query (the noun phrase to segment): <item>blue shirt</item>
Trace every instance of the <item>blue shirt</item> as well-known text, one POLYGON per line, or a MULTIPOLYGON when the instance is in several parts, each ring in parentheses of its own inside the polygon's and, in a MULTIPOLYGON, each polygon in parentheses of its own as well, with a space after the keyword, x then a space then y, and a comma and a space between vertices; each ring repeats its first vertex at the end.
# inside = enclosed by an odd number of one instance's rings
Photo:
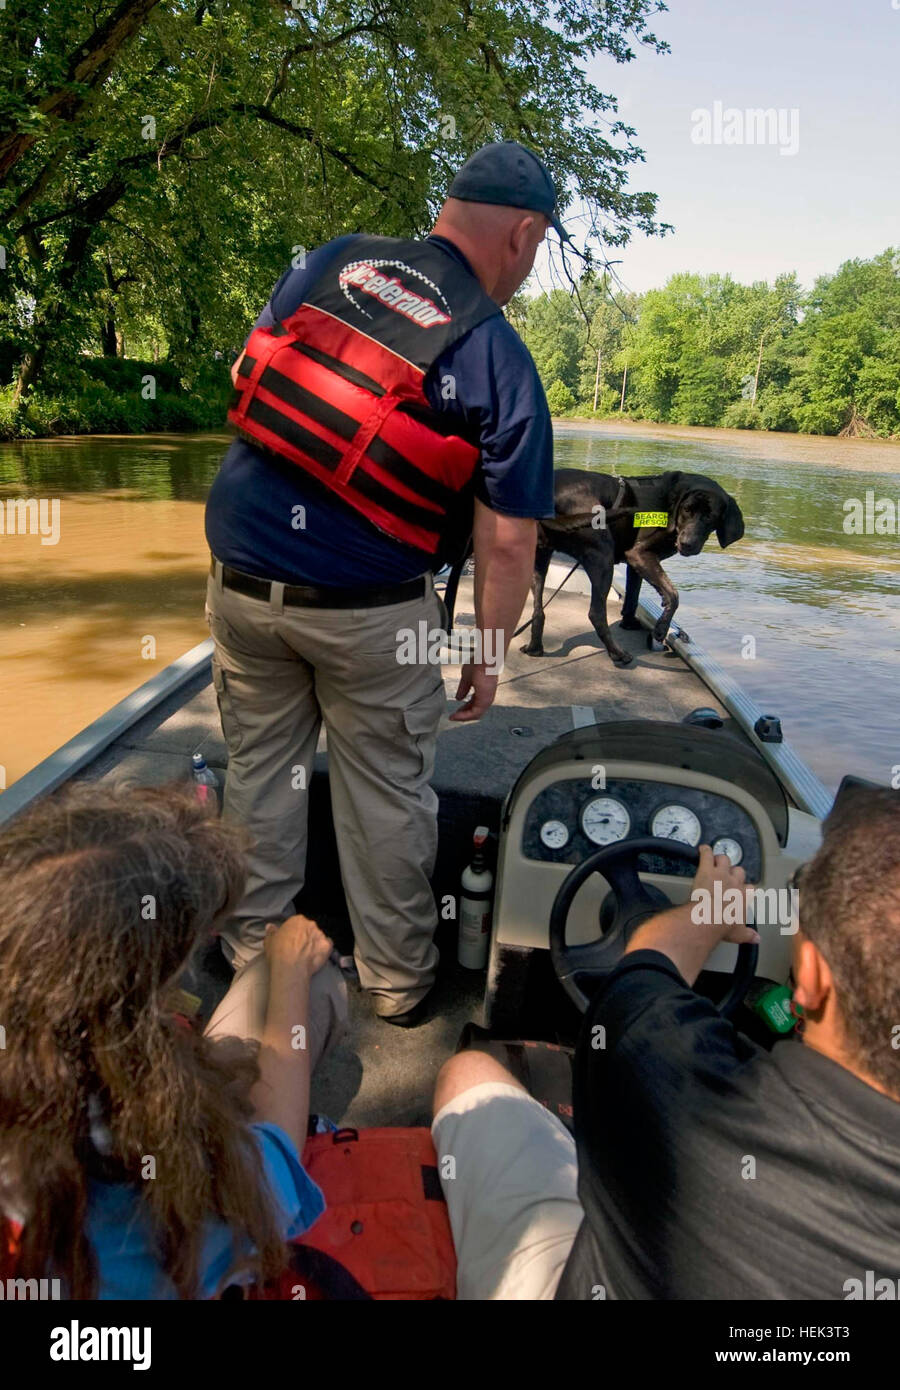
MULTIPOLYGON (((98 1258, 100 1299, 174 1300, 179 1295, 159 1263, 153 1245, 150 1223, 134 1185, 90 1182, 87 1233, 98 1258)), ((250 1126, 261 1147, 265 1177, 269 1186, 279 1222, 286 1240, 300 1236, 325 1212, 325 1201, 320 1189, 305 1173, 293 1142, 281 1128, 268 1122, 250 1126)), ((198 1298, 209 1299, 216 1295, 226 1274, 233 1266, 238 1255, 231 1231, 223 1222, 211 1218, 206 1227, 201 1258, 198 1298)))
MULTIPOLYGON (((225 455, 206 503, 206 537, 212 553, 225 564, 252 574, 289 583, 346 586, 398 582, 420 575, 426 567, 422 554, 384 535, 348 506, 309 485, 301 468, 236 439, 225 455)), ((480 439, 481 458, 476 477, 476 495, 493 510, 512 516, 540 518, 554 515, 552 427, 544 390, 530 354, 510 324, 499 313, 479 323, 439 357, 427 373, 422 387, 433 410, 461 417, 480 439), (455 399, 444 399, 442 380, 449 374, 455 379, 455 399)), ((309 254, 304 270, 289 269, 280 278, 256 326, 268 326, 297 310, 312 282, 352 240, 345 235, 309 254)), ((433 238, 471 271, 466 258, 444 238, 433 238)))

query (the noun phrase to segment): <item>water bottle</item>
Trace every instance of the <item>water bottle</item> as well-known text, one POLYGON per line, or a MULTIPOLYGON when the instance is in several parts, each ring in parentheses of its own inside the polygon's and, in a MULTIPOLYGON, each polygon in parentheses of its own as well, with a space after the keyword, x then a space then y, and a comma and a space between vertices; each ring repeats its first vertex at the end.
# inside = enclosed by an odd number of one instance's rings
POLYGON ((210 814, 218 814, 221 806, 221 785, 220 780, 215 771, 208 766, 203 755, 199 752, 192 755, 192 774, 196 799, 209 809, 210 814))

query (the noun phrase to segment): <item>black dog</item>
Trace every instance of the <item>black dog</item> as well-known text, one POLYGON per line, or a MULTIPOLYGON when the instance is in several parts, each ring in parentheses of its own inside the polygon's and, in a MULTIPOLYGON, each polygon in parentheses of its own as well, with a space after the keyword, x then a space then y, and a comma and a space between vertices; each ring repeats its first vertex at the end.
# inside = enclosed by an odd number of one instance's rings
POLYGON ((543 655, 542 637, 544 626, 543 588, 553 551, 558 549, 580 562, 591 582, 589 618, 614 662, 625 665, 633 658, 613 640, 607 621, 606 602, 615 563, 626 561, 628 566, 621 622, 623 629, 639 629, 636 611, 642 579, 646 579, 662 597, 662 613, 651 634, 650 644, 663 642, 678 604, 678 593, 662 568, 662 562, 675 554, 698 555, 713 530, 723 549, 744 535, 743 517, 737 502, 710 477, 680 472, 622 479, 576 469, 555 470, 555 518, 539 521, 533 587, 534 606, 530 640, 521 650, 533 656, 543 655))

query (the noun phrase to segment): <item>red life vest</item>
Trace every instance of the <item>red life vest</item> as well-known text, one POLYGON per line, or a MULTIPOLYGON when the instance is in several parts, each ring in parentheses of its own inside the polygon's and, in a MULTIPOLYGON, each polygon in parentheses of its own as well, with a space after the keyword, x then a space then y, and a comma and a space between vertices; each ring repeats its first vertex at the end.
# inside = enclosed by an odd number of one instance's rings
POLYGON ((472 275, 439 243, 359 236, 316 279, 299 308, 275 327, 254 329, 248 342, 228 419, 244 437, 293 462, 392 538, 433 556, 439 551, 444 526, 473 476, 480 455, 476 438, 465 438, 461 417, 432 410, 422 386, 429 368, 452 343, 499 309, 472 275))
POLYGON ((326 1211, 304 1235, 291 1243, 289 1263, 281 1278, 255 1296, 283 1300, 305 1299, 447 1300, 456 1298, 456 1259, 448 1213, 439 1178, 438 1159, 428 1128, 375 1128, 316 1135, 308 1140, 303 1153, 303 1167, 325 1194, 326 1211))

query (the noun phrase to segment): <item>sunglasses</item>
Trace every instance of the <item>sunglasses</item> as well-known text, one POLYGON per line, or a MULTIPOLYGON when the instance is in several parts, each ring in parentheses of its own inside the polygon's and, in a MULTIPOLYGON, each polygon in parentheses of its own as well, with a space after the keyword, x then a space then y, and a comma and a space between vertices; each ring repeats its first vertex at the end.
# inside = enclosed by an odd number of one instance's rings
POLYGON ((799 893, 802 878, 808 866, 809 860, 797 866, 791 875, 786 886, 791 890, 795 890, 799 893))

